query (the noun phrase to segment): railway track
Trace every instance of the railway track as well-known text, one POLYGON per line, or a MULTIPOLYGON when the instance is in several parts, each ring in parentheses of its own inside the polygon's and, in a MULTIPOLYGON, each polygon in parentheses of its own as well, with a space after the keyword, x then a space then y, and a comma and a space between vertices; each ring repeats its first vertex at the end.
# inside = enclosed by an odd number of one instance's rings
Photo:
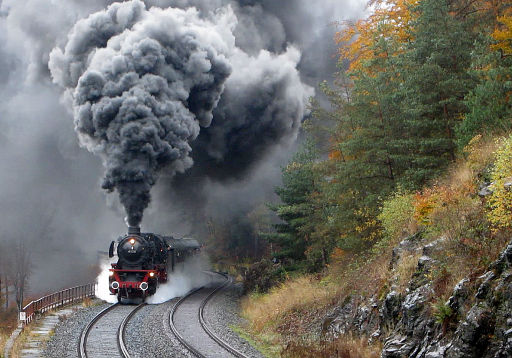
POLYGON ((103 358, 107 357, 118 358, 131 358, 125 344, 124 337, 126 325, 139 309, 146 304, 141 304, 136 307, 118 304, 114 304, 99 312, 83 330, 79 340, 78 353, 79 358, 103 358))
POLYGON ((233 357, 242 358, 249 358, 234 348, 228 343, 218 336, 207 324, 204 318, 204 310, 208 302, 218 293, 232 282, 231 278, 223 274, 214 273, 224 278, 224 282, 213 288, 203 287, 191 292, 176 302, 170 312, 169 317, 169 325, 172 332, 181 343, 194 355, 199 358, 233 357))

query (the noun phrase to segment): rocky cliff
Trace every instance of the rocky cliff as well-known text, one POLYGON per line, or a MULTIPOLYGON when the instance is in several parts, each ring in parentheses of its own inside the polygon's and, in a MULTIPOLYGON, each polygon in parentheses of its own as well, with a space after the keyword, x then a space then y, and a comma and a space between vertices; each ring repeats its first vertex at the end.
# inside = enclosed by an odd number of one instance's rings
POLYGON ((392 271, 402 255, 414 253, 419 256, 415 271, 408 283, 407 289, 400 293, 392 287, 380 297, 359 297, 349 296, 342 305, 335 308, 324 318, 322 328, 324 337, 337 337, 348 332, 370 337, 370 340, 380 340, 383 344, 382 358, 436 358, 440 357, 455 358, 497 358, 512 357, 512 242, 508 245, 495 262, 490 265, 487 272, 477 277, 467 277, 459 282, 446 302, 439 302, 435 296, 431 272, 436 262, 434 253, 443 249, 443 238, 427 245, 421 246, 421 241, 415 236, 405 239, 394 251, 390 266, 392 271))

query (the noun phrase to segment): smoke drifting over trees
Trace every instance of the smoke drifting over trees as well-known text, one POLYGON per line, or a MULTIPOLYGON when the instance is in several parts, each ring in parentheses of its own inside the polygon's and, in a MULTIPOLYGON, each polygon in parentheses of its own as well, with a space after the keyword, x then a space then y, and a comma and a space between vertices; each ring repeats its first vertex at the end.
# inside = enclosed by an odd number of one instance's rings
MULTIPOLYGON (((3 220, 3 241, 23 240, 32 244, 34 267, 33 290, 44 289, 76 282, 76 272, 86 272, 88 263, 94 262, 95 250, 104 248, 105 243, 124 230, 116 202, 115 197, 108 196, 109 209, 104 203, 98 181, 104 171, 98 158, 79 148, 73 130, 73 115, 81 136, 81 144, 101 155, 106 166, 105 187, 119 189, 123 175, 131 176, 143 166, 150 169, 143 176, 148 186, 161 176, 153 193, 153 203, 143 223, 154 231, 188 231, 192 224, 181 227, 173 224, 195 220, 193 209, 202 208, 207 215, 236 212, 241 205, 259 200, 272 191, 280 176, 279 165, 287 160, 287 151, 279 150, 293 144, 306 110, 307 100, 318 81, 330 78, 335 67, 332 21, 358 16, 364 7, 363 2, 341 4, 333 0, 323 0, 316 4, 306 1, 152 0, 114 4, 117 9, 137 4, 139 10, 125 11, 116 26, 96 32, 87 30, 88 18, 108 20, 108 7, 115 1, 47 0, 1 0, 0 5, 0 107, 0 169, 3 174, 0 189, 4 205, 0 209, 3 220), (176 70, 182 80, 170 81, 163 68, 175 68, 177 62, 157 60, 158 70, 133 69, 135 76, 114 72, 119 55, 128 67, 137 61, 122 52, 143 44, 142 36, 159 46, 146 47, 157 55, 178 45, 157 37, 174 33, 157 29, 167 15, 182 22, 179 28, 189 30, 198 47, 186 49, 182 62, 199 52, 212 68, 204 71, 176 70), (101 137, 111 135, 98 115, 107 111, 106 103, 115 108, 117 96, 128 105, 130 95, 143 100, 145 111, 136 112, 137 129, 146 136, 153 147, 140 158, 133 157, 133 166, 123 166, 128 172, 115 171, 126 157, 101 141, 101 137), (184 130, 169 142, 155 129, 177 123, 166 119, 170 107, 159 112, 162 104, 171 104, 182 115, 184 130), (36 226, 42 213, 56 207, 47 237, 38 239, 36 226), (206 74, 213 82, 199 78, 183 81, 191 73, 206 74), (198 88, 206 83, 209 97, 200 99, 198 88), (89 92, 95 87, 104 91, 102 100, 89 92), (74 101, 75 110, 82 108, 82 112, 69 113, 74 101), (181 86, 180 91, 171 91, 171 85, 181 86), (194 104, 186 100, 187 96, 197 99, 194 104), (79 30, 88 37, 79 39, 79 30), (149 18, 156 22, 150 30, 149 18), (68 92, 62 97, 62 86, 68 92), (186 169, 185 174, 173 175, 186 169)), ((142 142, 135 140, 132 144, 136 147, 142 142)), ((144 193, 138 200, 148 200, 144 193)))
POLYGON ((198 141, 204 146, 204 152, 212 159, 229 163, 228 174, 234 173, 252 164, 258 153, 264 153, 268 146, 280 141, 283 137, 296 135, 309 97, 314 94, 311 88, 301 82, 299 73, 296 69, 301 54, 294 48, 287 49, 282 55, 276 55, 264 50, 253 56, 235 46, 235 36, 231 33, 238 19, 230 6, 223 7, 201 20, 197 9, 153 8, 149 9, 139 0, 115 4, 78 22, 71 31, 64 52, 59 47, 51 52, 49 65, 54 81, 67 89, 66 94, 72 97, 76 129, 83 145, 92 152, 102 156, 106 172, 102 187, 111 191, 116 189, 127 214, 129 225, 138 226, 150 201, 150 191, 162 169, 170 173, 183 172, 193 165, 190 143, 199 136, 200 126, 207 127, 214 121, 210 131, 198 141), (226 95, 222 95, 226 79, 226 95))

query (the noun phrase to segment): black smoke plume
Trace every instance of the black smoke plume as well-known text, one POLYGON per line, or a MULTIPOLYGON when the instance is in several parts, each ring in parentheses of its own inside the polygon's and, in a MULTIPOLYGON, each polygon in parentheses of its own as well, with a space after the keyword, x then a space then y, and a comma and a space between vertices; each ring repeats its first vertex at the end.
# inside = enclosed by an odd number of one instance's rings
MULTIPOLYGON (((157 180, 159 171, 165 168, 171 173, 182 172, 192 165, 190 142, 198 136, 200 126, 208 126, 212 119, 212 111, 218 102, 231 69, 225 53, 230 50, 230 36, 222 33, 216 28, 225 25, 198 18, 197 10, 146 8, 143 2, 136 0, 115 4, 78 22, 72 29, 65 49, 56 48, 50 55, 49 66, 55 82, 65 87, 72 98, 76 130, 83 146, 102 157, 106 170, 102 185, 108 191, 116 190, 127 214, 129 226, 139 226, 144 212, 150 201, 150 190, 157 180)), ((218 21, 225 19, 224 15, 219 15, 218 21)))
MULTIPOLYGON (((54 81, 65 88, 74 110, 75 124, 82 145, 102 157, 106 171, 102 186, 105 190, 118 192, 130 226, 138 226, 150 201, 150 191, 162 170, 172 179, 175 173, 183 173, 197 161, 196 175, 238 178, 267 153, 268 149, 286 138, 292 139, 297 135, 309 96, 313 95, 313 90, 302 82, 297 68, 301 55, 297 49, 282 43, 279 53, 272 53, 268 46, 251 47, 243 43, 248 41, 237 27, 239 23, 250 24, 247 12, 253 17, 252 12, 233 3, 205 12, 192 7, 182 8, 151 6, 139 0, 111 4, 107 9, 77 22, 70 33, 64 50, 56 47, 50 55, 49 65, 54 81), (210 127, 210 128, 200 135, 200 127, 210 127)), ((259 39, 257 43, 266 44, 269 40, 259 39)), ((271 18, 270 24, 278 24, 277 19, 271 18)), ((263 14, 258 6, 253 10, 263 14)))
MULTIPOLYGON (((0 173, 0 196, 3 204, 0 208, 3 235, 0 239, 0 264, 5 262, 2 254, 9 255, 8 245, 21 240, 31 247, 34 269, 30 282, 32 295, 87 282, 95 276, 88 274, 88 265, 97 263, 96 250, 106 250, 105 242, 115 239, 124 226, 117 213, 105 206, 96 181, 105 169, 96 158, 78 147, 70 114, 65 111, 73 106, 71 101, 62 105, 62 90, 53 84, 49 66, 49 54, 57 45, 65 55, 69 38, 78 38, 82 28, 73 29, 78 21, 98 12, 102 12, 116 0, 0 0, 0 173), (41 235, 41 228, 50 227, 46 236, 41 235)), ((280 182, 280 166, 285 164, 293 148, 285 145, 293 141, 300 120, 290 119, 289 126, 272 126, 272 112, 268 111, 263 126, 257 113, 265 113, 264 97, 277 104, 277 98, 287 97, 272 95, 274 89, 284 89, 287 83, 305 83, 312 86, 325 79, 329 80, 336 69, 336 45, 332 40, 335 30, 331 22, 361 17, 367 1, 361 0, 235 0, 145 0, 146 10, 155 7, 197 8, 201 19, 219 25, 213 33, 222 33, 229 45, 227 58, 232 65, 232 73, 228 79, 210 127, 201 129, 199 137, 191 143, 194 166, 178 176, 181 186, 161 172, 157 187, 153 189, 153 205, 145 213, 145 225, 155 232, 188 234, 189 227, 199 225, 193 214, 198 208, 206 213, 199 220, 214 213, 225 219, 249 210, 262 201, 268 201, 274 186, 280 182), (268 54, 274 65, 272 72, 257 66, 256 57, 268 54), (244 67, 249 74, 258 73, 258 77, 245 82, 242 74, 235 76, 244 67), (234 14, 218 13, 230 5, 234 14), (278 68, 287 69, 278 76, 274 76, 278 68), (241 163, 245 169, 230 171, 241 163), (245 104, 232 102, 243 98, 245 104), (232 47, 232 34, 237 51, 232 47), (227 143, 213 142, 219 138, 227 143)), ((77 56, 83 56, 72 67, 75 82, 85 70, 81 65, 88 65, 87 58, 103 47, 92 42, 99 40, 94 31, 89 33, 91 42, 82 50, 75 46, 77 56)), ((305 108, 306 101, 300 93, 313 93, 307 86, 301 87, 294 98, 292 86, 287 96, 298 104, 296 108, 305 108)), ((66 83, 67 99, 72 98, 73 84, 66 83)), ((70 74, 55 74, 59 79, 70 78, 70 74)), ((87 144, 87 136, 82 136, 82 144, 87 144)), ((62 71, 72 70, 63 63, 62 71)), ((112 203, 116 194, 107 198, 112 203)), ((103 31, 98 21, 98 32, 103 31)), ((59 71, 53 62, 53 71, 59 71)), ((274 93, 288 93, 282 90, 274 93)))

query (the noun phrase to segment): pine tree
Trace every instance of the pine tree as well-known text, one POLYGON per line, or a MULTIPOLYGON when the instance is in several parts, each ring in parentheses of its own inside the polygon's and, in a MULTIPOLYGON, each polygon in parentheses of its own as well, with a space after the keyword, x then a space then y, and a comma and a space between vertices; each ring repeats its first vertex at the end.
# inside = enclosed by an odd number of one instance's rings
POLYGON ((316 184, 320 178, 319 174, 315 169, 315 162, 318 157, 314 143, 310 141, 306 141, 302 148, 296 153, 288 165, 282 169, 282 178, 283 184, 275 189, 276 194, 280 197, 282 204, 269 205, 270 209, 275 212, 283 222, 275 225, 276 233, 267 235, 268 240, 272 243, 277 244, 278 248, 274 253, 275 257, 287 262, 289 269, 293 269, 293 264, 305 260, 306 256, 306 250, 309 244, 310 238, 310 233, 304 230, 313 213, 313 206, 310 200, 310 196, 316 189, 316 184))
POLYGON ((412 23, 414 40, 409 45, 402 57, 403 63, 404 92, 403 111, 405 118, 405 135, 407 139, 402 142, 403 149, 409 153, 409 167, 404 174, 402 182, 406 186, 418 187, 438 175, 449 162, 455 159, 456 148, 455 141, 455 127, 467 110, 464 100, 465 95, 475 86, 474 79, 469 75, 470 55, 474 38, 469 21, 465 19, 456 19, 450 13, 450 9, 446 0, 422 0, 416 8, 417 20, 412 23))
MULTIPOLYGON (((506 41, 508 36, 508 44, 512 42, 512 30, 496 30, 491 38, 488 27, 482 31, 476 43, 472 58, 472 64, 473 72, 480 82, 466 97, 465 103, 468 107, 468 112, 465 116, 463 122, 458 125, 457 130, 458 143, 461 150, 476 134, 485 133, 504 132, 512 129, 512 101, 510 95, 512 91, 512 49, 508 50, 506 41)), ((509 22, 512 29, 512 15, 509 22)), ((506 16, 498 18, 504 20, 506 16)))
POLYGON ((394 189, 396 181, 404 170, 404 164, 401 153, 396 147, 401 138, 400 93, 399 89, 401 81, 397 73, 396 58, 401 49, 399 44, 392 38, 380 37, 374 41, 371 50, 373 57, 361 63, 361 68, 349 73, 354 82, 344 101, 337 95, 326 91, 335 107, 337 125, 333 136, 337 142, 330 160, 333 180, 323 189, 324 196, 331 200, 330 211, 331 231, 337 232, 338 246, 350 250, 360 250, 378 239, 380 230, 376 217, 380 201, 394 189))

